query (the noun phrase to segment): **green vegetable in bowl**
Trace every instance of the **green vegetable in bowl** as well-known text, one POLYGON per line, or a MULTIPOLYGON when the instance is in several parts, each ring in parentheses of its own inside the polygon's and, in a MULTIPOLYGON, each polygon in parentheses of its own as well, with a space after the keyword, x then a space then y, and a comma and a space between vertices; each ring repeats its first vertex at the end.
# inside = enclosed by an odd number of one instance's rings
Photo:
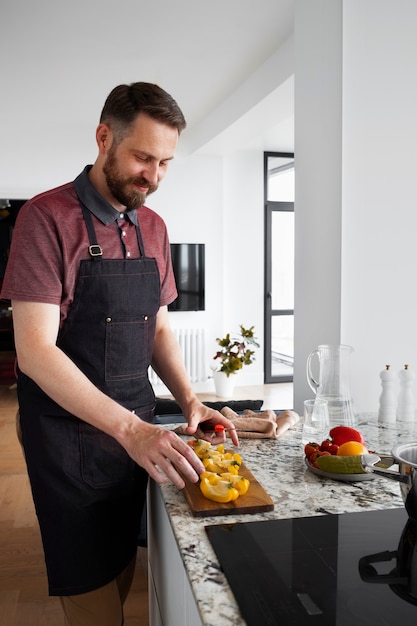
POLYGON ((339 474, 359 474, 366 473, 361 464, 360 456, 345 456, 328 455, 324 456, 321 456, 316 459, 316 465, 318 469, 332 473, 339 474))

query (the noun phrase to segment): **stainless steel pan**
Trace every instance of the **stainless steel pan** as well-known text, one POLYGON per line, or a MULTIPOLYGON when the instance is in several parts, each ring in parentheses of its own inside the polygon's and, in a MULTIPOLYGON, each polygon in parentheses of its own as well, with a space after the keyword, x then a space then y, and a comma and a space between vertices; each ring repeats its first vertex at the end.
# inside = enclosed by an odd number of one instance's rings
POLYGON ((372 472, 380 476, 399 482, 402 496, 408 515, 417 523, 417 480, 416 476, 417 468, 417 443, 396 444, 391 453, 395 464, 398 464, 398 471, 379 467, 375 467, 375 463, 380 462, 380 457, 374 454, 364 455, 361 456, 361 462, 364 470, 368 472, 372 472))

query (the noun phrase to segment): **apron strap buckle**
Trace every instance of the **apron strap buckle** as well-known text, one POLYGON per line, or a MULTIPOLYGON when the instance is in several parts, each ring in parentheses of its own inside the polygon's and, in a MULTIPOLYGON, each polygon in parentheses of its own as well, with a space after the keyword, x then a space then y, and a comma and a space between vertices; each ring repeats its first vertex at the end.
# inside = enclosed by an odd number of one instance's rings
POLYGON ((90 256, 95 257, 104 255, 103 254, 103 252, 101 246, 97 244, 91 244, 88 249, 90 256))

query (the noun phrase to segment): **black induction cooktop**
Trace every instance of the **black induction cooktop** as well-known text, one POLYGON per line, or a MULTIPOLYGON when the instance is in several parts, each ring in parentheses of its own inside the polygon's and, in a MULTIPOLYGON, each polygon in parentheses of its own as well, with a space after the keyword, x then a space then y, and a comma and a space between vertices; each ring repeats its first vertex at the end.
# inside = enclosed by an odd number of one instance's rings
POLYGON ((235 597, 242 615, 248 626, 398 626, 415 626, 417 622, 417 606, 412 598, 404 600, 384 578, 398 570, 396 555, 408 519, 404 508, 388 510, 317 516, 295 519, 213 525, 204 527, 235 597), (385 552, 386 560, 369 566, 376 576, 369 576, 379 582, 366 582, 367 576, 362 577, 358 565, 369 562, 369 557, 385 552))

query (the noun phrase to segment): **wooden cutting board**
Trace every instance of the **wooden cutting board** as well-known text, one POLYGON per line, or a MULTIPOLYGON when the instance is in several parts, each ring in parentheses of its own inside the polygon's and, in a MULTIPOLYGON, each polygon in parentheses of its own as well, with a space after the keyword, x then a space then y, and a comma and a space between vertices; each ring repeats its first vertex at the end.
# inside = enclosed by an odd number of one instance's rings
POLYGON ((250 485, 248 490, 245 495, 239 496, 236 500, 226 503, 220 503, 212 501, 204 497, 201 491, 198 483, 192 483, 186 480, 186 485, 183 491, 186 498, 190 506, 192 513, 195 517, 214 516, 222 515, 251 514, 270 511, 274 509, 273 501, 243 462, 240 467, 239 474, 250 481, 250 485))

